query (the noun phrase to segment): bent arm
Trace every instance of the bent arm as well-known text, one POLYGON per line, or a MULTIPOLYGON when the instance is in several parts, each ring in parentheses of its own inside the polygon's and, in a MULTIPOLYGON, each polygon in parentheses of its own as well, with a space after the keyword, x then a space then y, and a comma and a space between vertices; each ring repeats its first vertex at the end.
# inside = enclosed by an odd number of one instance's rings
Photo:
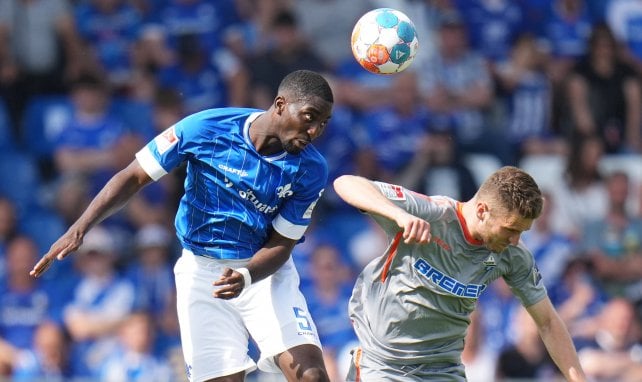
POLYGON ((62 260, 69 254, 77 250, 82 243, 84 235, 93 227, 123 207, 131 197, 152 180, 135 159, 125 168, 112 177, 91 202, 87 208, 74 224, 51 246, 49 250, 34 267, 30 274, 37 277, 44 273, 55 259, 62 260))
POLYGON ((425 244, 429 242, 430 238, 430 224, 426 221, 409 213, 405 210, 393 203, 381 193, 374 183, 367 179, 362 177, 351 175, 343 175, 336 179, 333 184, 336 192, 345 202, 363 211, 373 214, 379 215, 396 222, 403 232, 404 243, 412 243, 425 244))
POLYGON ((540 335, 551 357, 566 379, 566 380, 575 382, 580 381, 586 381, 586 377, 579 362, 576 350, 566 327, 561 319, 556 312, 549 298, 547 297, 541 301, 527 308, 527 310, 537 325, 540 335))
MULTIPOLYGON (((253 283, 263 279, 275 273, 288 259, 297 241, 283 236, 276 231, 272 230, 268 239, 264 246, 258 250, 245 266, 249 272, 253 283)), ((242 274, 230 268, 226 268, 221 277, 212 284, 221 287, 213 292, 213 296, 222 299, 230 299, 238 296, 246 286, 242 274)))

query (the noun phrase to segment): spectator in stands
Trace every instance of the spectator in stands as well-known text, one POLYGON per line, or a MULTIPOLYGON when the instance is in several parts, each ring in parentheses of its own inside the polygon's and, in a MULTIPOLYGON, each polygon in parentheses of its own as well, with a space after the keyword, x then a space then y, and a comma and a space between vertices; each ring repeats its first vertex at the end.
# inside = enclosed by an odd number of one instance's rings
POLYGON ((166 227, 156 224, 149 224, 140 228, 134 238, 134 249, 135 259, 127 265, 125 273, 132 282, 136 291, 135 309, 148 312, 154 323, 154 330, 157 342, 153 348, 155 354, 164 353, 168 348, 177 344, 179 340, 178 325, 178 320, 174 303, 175 299, 174 277, 172 264, 177 257, 172 252, 173 237, 166 227))
POLYGON ((620 53, 626 63, 634 67, 638 74, 642 73, 642 48, 636 28, 642 20, 642 5, 639 1, 633 0, 613 0, 605 2, 604 11, 605 21, 612 30, 617 41, 620 53))
POLYGON ((519 307, 513 319, 513 323, 515 332, 515 339, 513 343, 500 352, 497 362, 496 381, 510 381, 516 379, 539 380, 548 381, 562 379, 561 375, 547 352, 539 335, 537 327, 534 322, 525 309, 519 307))
POLYGON ((416 190, 427 195, 444 195, 460 200, 469 200, 477 190, 477 185, 472 171, 468 168, 459 154, 453 127, 451 122, 433 119, 429 122, 428 135, 418 142, 420 147, 402 173, 397 175, 395 181, 405 187, 416 190))
POLYGON ((0 92, 6 99, 10 112, 13 126, 19 130, 24 106, 34 95, 57 93, 63 92, 66 88, 67 82, 76 78, 85 65, 81 50, 79 37, 75 25, 74 18, 67 0, 2 0, 0 4, 0 92))
POLYGON ((551 109, 552 97, 551 84, 544 70, 544 57, 538 46, 534 35, 524 34, 519 36, 511 47, 510 55, 505 62, 498 63, 496 67, 497 84, 499 89, 498 100, 505 111, 505 117, 501 120, 505 122, 503 129, 512 148, 511 153, 511 164, 516 165, 523 156, 533 154, 563 154, 566 150, 564 139, 551 130, 551 109))
POLYGON ((9 242, 17 233, 17 222, 15 206, 10 200, 4 197, 0 196, 0 277, 4 276, 5 272, 5 266, 4 264, 5 260, 6 247, 9 242))
POLYGON ((424 139, 428 135, 429 113, 422 100, 417 84, 418 74, 412 71, 405 71, 396 75, 391 86, 391 92, 396 96, 386 105, 382 105, 363 113, 359 121, 368 137, 368 147, 374 155, 375 166, 374 170, 380 179, 394 183, 394 177, 405 169, 419 150, 424 139))
POLYGON ((629 378, 629 373, 637 372, 639 378, 639 370, 642 363, 642 344, 639 319, 631 302, 622 298, 614 298, 603 309, 597 318, 592 329, 584 338, 576 337, 575 340, 581 364, 588 378, 598 381, 633 381, 638 379, 629 378))
POLYGON ((63 316, 65 327, 70 334, 73 341, 71 353, 72 366, 74 374, 79 377, 89 377, 95 373, 100 363, 113 344, 113 338, 117 328, 132 310, 135 302, 135 290, 131 282, 123 278, 118 272, 115 266, 118 254, 114 238, 108 230, 101 226, 96 226, 87 233, 75 259, 76 264, 81 275, 80 280, 73 292, 71 299, 64 309, 63 316))
POLYGON ((333 69, 339 63, 352 56, 348 41, 356 20, 368 11, 374 8, 370 0, 351 1, 337 0, 299 0, 292 3, 296 19, 301 21, 300 26, 304 38, 310 45, 315 56, 320 58, 323 64, 333 69))
POLYGON ((194 36, 198 45, 202 47, 208 56, 221 47, 223 43, 222 39, 227 29, 240 21, 236 6, 235 0, 219 0, 215 1, 197 0, 174 0, 152 1, 148 0, 151 6, 156 8, 157 13, 150 18, 166 28, 171 46, 177 49, 180 40, 185 36, 194 36))
POLYGON ((185 35, 179 37, 177 44, 177 58, 176 63, 159 71, 158 75, 159 87, 163 88, 167 87, 176 89, 182 96, 186 113, 192 113, 206 109, 230 105, 239 105, 244 103, 246 97, 247 73, 241 62, 228 52, 220 48, 213 52, 209 52, 200 42, 198 35, 185 35))
POLYGON ((593 25, 593 20, 588 6, 585 0, 555 0, 548 3, 547 16, 543 23, 543 36, 549 53, 548 66, 548 74, 555 85, 563 82, 576 63, 586 54, 588 42, 593 25))
POLYGON ((604 217, 584 223, 582 231, 582 242, 586 256, 590 257, 596 276, 603 282, 604 287, 611 296, 626 296, 626 287, 635 288, 636 284, 642 285, 639 280, 642 276, 642 220, 629 212, 627 204, 630 193, 630 181, 626 172, 616 171, 608 175, 606 182, 608 197, 608 209, 604 217))
POLYGON ((154 325, 151 317, 146 312, 133 312, 119 325, 117 345, 106 357, 99 367, 95 380, 106 382, 122 381, 135 382, 153 381, 158 382, 170 382, 174 379, 167 361, 157 358, 152 352, 155 333, 154 325))
POLYGON ((317 246, 311 256, 308 273, 312 279, 308 287, 302 290, 308 299, 308 309, 311 315, 315 318, 315 322, 324 351, 324 357, 330 380, 339 380, 344 376, 337 373, 337 355, 345 344, 356 340, 348 314, 348 301, 352 293, 352 287, 354 278, 337 247, 329 244, 317 246))
POLYGON ((580 256, 576 256, 566 263, 563 269, 559 282, 549 289, 549 294, 553 303, 562 319, 566 324, 572 336, 582 332, 587 322, 591 322, 600 311, 609 298, 594 277, 591 271, 590 263, 580 256))
POLYGON ((487 127, 487 112, 495 98, 492 80, 487 63, 481 55, 470 49, 467 42, 466 25, 459 14, 450 12, 443 14, 438 31, 439 43, 437 52, 421 71, 421 89, 431 113, 453 119, 457 141, 464 154, 470 152, 478 152, 491 153, 505 159, 506 143, 496 130, 487 127))
POLYGON ((7 244, 6 261, 7 273, 0 284, 0 337, 17 349, 26 349, 31 347, 36 329, 40 322, 48 318, 53 309, 50 299, 46 290, 42 285, 42 281, 29 276, 29 269, 39 256, 39 251, 33 240, 24 236, 17 236, 7 244))
MULTIPOLYGON (((73 105, 73 115, 68 125, 63 128, 55 144, 54 152, 56 168, 60 174, 80 173, 86 175, 97 175, 101 177, 109 176, 122 165, 123 161, 130 159, 141 144, 139 138, 129 133, 124 124, 117 116, 109 114, 109 107, 111 96, 108 86, 102 79, 93 75, 84 75, 74 82, 70 95, 73 105)), ((95 179, 96 184, 103 183, 101 179, 95 179)))
POLYGON ((95 64, 95 71, 106 76, 107 80, 114 88, 119 89, 126 85, 132 74, 132 61, 131 52, 136 40, 139 38, 142 16, 133 6, 124 0, 90 0, 76 4, 75 17, 79 32, 84 42, 84 51, 90 54, 95 64))
POLYGON ((628 151, 642 152, 642 112, 639 106, 642 102, 642 89, 640 81, 633 69, 618 59, 616 42, 608 26, 601 24, 595 26, 590 37, 588 54, 585 59, 579 62, 568 82, 568 93, 571 123, 570 138, 595 134, 602 139, 605 153, 620 153, 628 151))
POLYGON ((569 237, 553 229, 552 213, 555 209, 554 205, 555 201, 553 191, 546 190, 542 192, 545 201, 541 214, 537 220, 535 220, 530 230, 523 233, 521 238, 524 243, 532 252, 541 274, 545 275, 543 282, 549 290, 555 289, 557 285, 561 282, 564 270, 567 264, 577 252, 578 248, 576 243, 569 237))
POLYGON ((10 377, 11 381, 18 382, 49 381, 63 381, 72 379, 68 356, 69 340, 61 326, 50 321, 43 321, 38 324, 33 340, 33 345, 26 349, 16 348, 0 339, 0 375, 10 377))
POLYGON ((508 58, 512 43, 521 33, 525 32, 526 25, 524 8, 520 2, 505 0, 460 0, 455 2, 467 26, 468 35, 473 49, 484 55, 492 67, 508 58))
POLYGON ((599 163, 603 156, 603 141, 598 137, 594 135, 579 138, 570 142, 570 148, 563 175, 563 182, 554 194, 554 207, 552 219, 554 230, 562 233, 576 240, 580 238, 582 225, 586 222, 602 218, 605 216, 607 208, 607 195, 603 176, 599 167, 599 163))
POLYGON ((292 71, 305 68, 306 69, 322 72, 327 68, 323 63, 323 58, 313 51, 308 41, 304 39, 297 19, 294 13, 288 10, 284 10, 274 15, 269 31, 271 43, 267 50, 250 58, 247 64, 252 77, 249 83, 252 89, 250 103, 256 107, 261 108, 268 108, 276 93, 281 78, 292 71))

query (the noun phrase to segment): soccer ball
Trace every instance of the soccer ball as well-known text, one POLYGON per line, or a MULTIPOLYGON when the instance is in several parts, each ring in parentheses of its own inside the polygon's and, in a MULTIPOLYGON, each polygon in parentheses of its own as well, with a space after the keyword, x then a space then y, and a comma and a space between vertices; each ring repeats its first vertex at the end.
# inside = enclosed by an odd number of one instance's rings
POLYGON ((411 20, 403 13, 397 10, 389 8, 380 8, 369 11, 358 20, 353 30, 351 38, 351 44, 353 55, 362 67, 373 73, 382 74, 391 74, 403 71, 410 66, 416 54, 418 47, 418 41, 415 27, 411 20))

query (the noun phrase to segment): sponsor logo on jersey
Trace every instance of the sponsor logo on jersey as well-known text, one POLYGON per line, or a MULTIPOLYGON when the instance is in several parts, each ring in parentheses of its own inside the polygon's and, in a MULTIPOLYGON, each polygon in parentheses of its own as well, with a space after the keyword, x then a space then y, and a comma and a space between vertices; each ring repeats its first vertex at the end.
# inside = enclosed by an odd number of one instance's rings
POLYGON ((241 169, 237 169, 229 167, 223 164, 219 164, 218 167, 220 169, 226 172, 228 172, 234 174, 235 174, 241 177, 245 177, 249 175, 248 174, 245 170, 241 169))
POLYGON ((383 195, 387 198, 391 200, 405 200, 406 198, 403 188, 400 186, 391 184, 383 183, 378 183, 379 188, 383 195))
POLYGON ((324 191, 324 189, 322 189, 319 193, 318 197, 315 201, 311 203, 304 213, 302 217, 305 219, 310 219, 312 215, 312 213, 318 201, 321 197, 324 191))
POLYGON ((431 265, 422 258, 416 260, 413 266, 417 271, 434 285, 440 289, 453 295, 460 297, 477 299, 486 287, 484 284, 465 284, 445 274, 431 265))
POLYGON ((238 192, 240 197, 249 201, 255 206, 258 211, 270 214, 277 210, 278 206, 271 206, 267 204, 260 201, 254 193, 253 189, 248 189, 244 191, 240 190, 238 192))
POLYGON ((157 148, 159 154, 163 154, 176 144, 179 140, 175 132, 175 126, 171 126, 164 131, 160 134, 154 139, 156 144, 157 148))

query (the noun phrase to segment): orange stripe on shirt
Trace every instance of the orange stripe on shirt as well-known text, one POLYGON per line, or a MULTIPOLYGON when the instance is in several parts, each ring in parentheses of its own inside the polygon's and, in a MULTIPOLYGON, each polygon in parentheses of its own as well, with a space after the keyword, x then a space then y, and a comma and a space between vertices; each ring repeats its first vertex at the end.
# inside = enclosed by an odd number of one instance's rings
POLYGON ((356 354, 354 358, 355 370, 355 382, 361 382, 360 373, 360 363, 362 354, 362 350, 360 346, 356 351, 357 354, 356 354))
POLYGON ((391 245, 381 276, 381 280, 383 283, 386 279, 393 259, 396 254, 398 246, 402 236, 403 231, 399 231, 395 236, 391 245))

